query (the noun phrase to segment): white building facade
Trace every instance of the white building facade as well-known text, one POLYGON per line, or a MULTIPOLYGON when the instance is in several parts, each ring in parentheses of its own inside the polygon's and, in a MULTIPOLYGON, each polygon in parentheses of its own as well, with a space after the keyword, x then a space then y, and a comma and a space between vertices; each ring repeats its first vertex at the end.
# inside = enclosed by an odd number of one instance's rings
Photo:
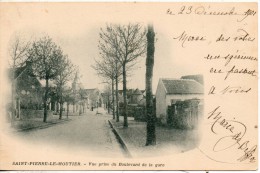
POLYGON ((176 101, 182 101, 192 99, 198 99, 203 100, 204 94, 204 92, 203 85, 194 80, 186 79, 169 79, 161 78, 159 80, 156 92, 156 116, 158 120, 159 118, 162 124, 166 124, 167 118, 167 110, 168 106, 169 106, 176 103, 176 101))

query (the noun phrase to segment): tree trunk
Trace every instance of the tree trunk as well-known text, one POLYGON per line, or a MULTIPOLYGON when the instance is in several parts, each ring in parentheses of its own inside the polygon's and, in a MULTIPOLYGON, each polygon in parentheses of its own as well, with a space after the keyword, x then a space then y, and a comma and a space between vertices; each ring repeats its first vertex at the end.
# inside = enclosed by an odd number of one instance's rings
POLYGON ((62 90, 61 88, 60 95, 60 106, 59 119, 62 119, 63 107, 63 101, 62 90))
POLYGON ((118 97, 118 72, 117 61, 116 64, 116 122, 119 122, 119 109, 118 100, 119 102, 118 97))
MULTIPOLYGON (((80 101, 79 106, 79 115, 83 114, 82 113, 82 103, 80 101)), ((81 101, 82 101, 82 100, 81 99, 81 101)))
POLYGON ((113 115, 113 119, 115 119, 115 105, 114 92, 114 78, 112 78, 112 109, 113 115))
POLYGON ((154 63, 154 49, 155 51, 154 44, 154 40, 155 34, 152 25, 148 25, 147 42, 147 49, 146 68, 146 107, 147 127, 147 133, 146 146, 151 145, 155 145, 156 143, 156 139, 155 126, 156 120, 154 111, 153 106, 152 86, 153 69, 154 63))
POLYGON ((67 118, 68 120, 69 108, 69 103, 67 101, 67 118))
POLYGON ((12 99, 11 108, 11 115, 10 119, 11 123, 11 126, 13 126, 14 117, 16 116, 16 108, 15 97, 16 93, 14 92, 16 92, 15 77, 15 60, 13 60, 12 75, 12 81, 11 88, 12 86, 11 90, 12 89, 11 93, 12 91, 11 95, 12 99))
POLYGON ((124 127, 128 127, 127 112, 127 102, 126 87, 126 64, 123 64, 123 95, 124 101, 122 114, 124 118, 124 127))
POLYGON ((108 94, 108 103, 107 104, 108 114, 110 114, 110 99, 108 94))
POLYGON ((48 78, 44 80, 46 80, 45 92, 44 101, 44 113, 43 122, 46 122, 47 120, 47 105, 48 93, 48 89, 49 79, 48 78))
POLYGON ((17 108, 17 117, 20 121, 21 117, 21 113, 20 106, 20 98, 17 99, 17 103, 16 106, 17 104, 16 110, 17 108))
POLYGON ((60 110, 59 115, 59 119, 62 119, 63 107, 63 103, 60 103, 60 110))
POLYGON ((52 100, 51 103, 51 110, 54 111, 55 111, 55 101, 52 100))
POLYGON ((56 101, 55 104, 55 114, 58 113, 58 101, 56 101))

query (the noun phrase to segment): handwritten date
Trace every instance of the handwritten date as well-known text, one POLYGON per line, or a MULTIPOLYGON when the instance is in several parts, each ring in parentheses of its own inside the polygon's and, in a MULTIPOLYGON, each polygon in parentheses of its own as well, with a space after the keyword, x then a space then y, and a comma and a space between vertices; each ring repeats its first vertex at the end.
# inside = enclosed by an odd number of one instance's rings
POLYGON ((201 15, 208 16, 239 16, 239 19, 238 17, 237 22, 241 22, 250 16, 255 16, 257 12, 256 11, 252 9, 248 9, 245 11, 237 11, 235 7, 231 7, 231 8, 227 10, 217 9, 212 9, 212 7, 210 6, 181 6, 180 8, 176 10, 169 8, 166 10, 166 14, 169 15, 188 15, 193 14, 203 16, 201 15), (242 17, 242 18, 240 17, 241 15, 242 17))

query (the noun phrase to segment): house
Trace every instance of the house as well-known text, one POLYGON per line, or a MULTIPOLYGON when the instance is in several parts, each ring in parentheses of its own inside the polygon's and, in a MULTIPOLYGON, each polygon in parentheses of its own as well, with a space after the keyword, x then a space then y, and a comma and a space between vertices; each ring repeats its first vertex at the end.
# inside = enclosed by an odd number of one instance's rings
POLYGON ((194 80, 188 79, 172 79, 160 78, 158 84, 156 92, 156 115, 157 119, 160 119, 161 123, 166 124, 167 118, 167 110, 168 106, 174 104, 178 101, 182 101, 190 99, 203 99, 203 94, 204 92, 203 85, 198 82, 194 80))
POLYGON ((137 104, 142 100, 144 96, 142 91, 137 88, 134 90, 133 91, 130 96, 130 102, 128 103, 133 104, 137 104))
POLYGON ((42 99, 43 95, 41 83, 40 82, 33 73, 32 69, 31 62, 27 61, 24 66, 19 67, 10 69, 8 71, 8 76, 10 80, 10 81, 13 85, 13 97, 14 101, 15 115, 17 118, 21 118, 21 109, 31 109, 36 110, 41 109, 42 103, 42 99))
MULTIPOLYGON (((130 98, 133 91, 133 89, 127 89, 126 92, 127 99, 127 103, 129 103, 131 99, 132 98, 130 98)), ((124 102, 123 91, 124 90, 118 90, 119 99, 119 103, 123 104, 122 103, 124 102)))
MULTIPOLYGON (((145 98, 145 90, 140 90, 137 88, 135 89, 127 89, 126 93, 127 97, 127 103, 130 104, 135 105, 139 104, 139 102, 145 98)), ((118 90, 119 96, 119 102, 123 103, 123 90, 118 90)))

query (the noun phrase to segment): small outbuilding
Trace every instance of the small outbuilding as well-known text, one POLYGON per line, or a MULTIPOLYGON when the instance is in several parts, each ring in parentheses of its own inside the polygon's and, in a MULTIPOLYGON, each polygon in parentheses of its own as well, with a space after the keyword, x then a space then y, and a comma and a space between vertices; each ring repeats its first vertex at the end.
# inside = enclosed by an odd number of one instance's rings
POLYGON ((204 90, 203 85, 200 83, 194 80, 190 79, 178 79, 160 78, 158 84, 156 92, 156 118, 160 120, 162 124, 166 124, 167 122, 167 110, 168 106, 170 106, 174 104, 178 101, 182 101, 192 99, 196 99, 203 100, 204 90))

